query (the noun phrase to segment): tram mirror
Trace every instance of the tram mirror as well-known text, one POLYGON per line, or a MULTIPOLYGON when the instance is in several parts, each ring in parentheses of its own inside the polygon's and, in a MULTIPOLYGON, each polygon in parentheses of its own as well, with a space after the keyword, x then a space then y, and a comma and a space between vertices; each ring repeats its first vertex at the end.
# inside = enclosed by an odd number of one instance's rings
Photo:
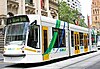
POLYGON ((37 20, 36 20, 32 22, 29 27, 30 30, 34 28, 37 24, 37 20))
POLYGON ((30 25, 29 27, 29 31, 30 30, 34 29, 34 25, 30 25))
POLYGON ((37 20, 36 20, 32 22, 31 25, 37 25, 37 20))
POLYGON ((29 28, 30 31, 32 29, 32 25, 30 25, 29 28))

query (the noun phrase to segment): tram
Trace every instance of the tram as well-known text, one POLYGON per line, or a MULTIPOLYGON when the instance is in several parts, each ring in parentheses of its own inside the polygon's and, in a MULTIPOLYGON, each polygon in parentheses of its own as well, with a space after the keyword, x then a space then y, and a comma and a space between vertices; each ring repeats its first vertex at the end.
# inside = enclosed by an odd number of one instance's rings
POLYGON ((15 16, 7 18, 7 24, 5 28, 5 33, 4 48, 4 52, 3 54, 4 58, 4 62, 19 63, 35 63, 49 61, 55 59, 61 58, 63 57, 67 57, 80 54, 89 52, 93 51, 97 51, 96 44, 96 42, 92 43, 93 41, 92 42, 91 38, 94 38, 95 41, 96 39, 95 34, 94 37, 92 37, 91 29, 82 27, 76 25, 70 24, 66 22, 58 20, 43 16, 35 15, 18 15, 16 16, 15 16))

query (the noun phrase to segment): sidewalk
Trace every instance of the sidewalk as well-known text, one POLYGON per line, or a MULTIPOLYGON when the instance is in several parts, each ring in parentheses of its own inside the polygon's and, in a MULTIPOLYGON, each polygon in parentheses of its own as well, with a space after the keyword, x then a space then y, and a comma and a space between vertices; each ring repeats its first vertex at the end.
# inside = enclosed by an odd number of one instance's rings
MULTIPOLYGON (((54 63, 47 65, 36 67, 33 68, 37 69, 54 69, 52 68, 57 69, 62 68, 66 66, 69 66, 82 61, 90 58, 96 56, 100 54, 100 50, 99 50, 96 52, 84 55, 77 57, 69 59, 62 61, 54 63)), ((29 69, 34 69, 32 68, 26 68, 29 69)))

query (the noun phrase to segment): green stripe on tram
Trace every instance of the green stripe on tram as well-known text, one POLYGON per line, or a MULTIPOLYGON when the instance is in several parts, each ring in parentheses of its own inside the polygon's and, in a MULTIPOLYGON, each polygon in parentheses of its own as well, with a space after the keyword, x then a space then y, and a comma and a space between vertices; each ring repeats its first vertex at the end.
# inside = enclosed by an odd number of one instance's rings
MULTIPOLYGON (((52 39, 47 50, 46 51, 43 55, 49 54, 53 48, 57 37, 58 33, 56 30, 53 35, 52 39)), ((54 28, 59 28, 60 26, 61 21, 60 20, 56 20, 56 27, 54 28)))

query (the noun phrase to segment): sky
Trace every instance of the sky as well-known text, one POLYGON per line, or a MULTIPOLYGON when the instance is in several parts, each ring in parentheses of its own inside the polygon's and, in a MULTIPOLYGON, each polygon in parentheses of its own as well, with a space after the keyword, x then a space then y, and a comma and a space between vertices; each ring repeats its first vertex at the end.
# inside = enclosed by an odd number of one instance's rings
POLYGON ((85 22, 87 25, 87 15, 89 15, 90 17, 90 23, 91 25, 91 6, 92 0, 79 0, 81 4, 81 11, 83 15, 84 17, 85 15, 85 22))

